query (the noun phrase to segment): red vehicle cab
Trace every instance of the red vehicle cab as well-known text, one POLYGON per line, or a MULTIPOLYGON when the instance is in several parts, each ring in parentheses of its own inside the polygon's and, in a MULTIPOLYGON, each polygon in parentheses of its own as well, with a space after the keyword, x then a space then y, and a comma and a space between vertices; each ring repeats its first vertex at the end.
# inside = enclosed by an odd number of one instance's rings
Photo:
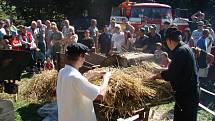
POLYGON ((182 30, 188 27, 188 23, 183 19, 175 18, 173 21, 172 10, 171 6, 163 4, 157 3, 145 3, 127 2, 123 2, 123 3, 118 6, 120 7, 112 8, 111 20, 113 18, 115 18, 117 23, 121 24, 122 23, 124 19, 129 20, 134 27, 137 28, 144 26, 145 25, 147 21, 147 25, 156 24, 158 28, 158 30, 162 29, 163 25, 163 23, 166 21, 170 21, 168 22, 173 23, 178 26, 179 29, 182 30))

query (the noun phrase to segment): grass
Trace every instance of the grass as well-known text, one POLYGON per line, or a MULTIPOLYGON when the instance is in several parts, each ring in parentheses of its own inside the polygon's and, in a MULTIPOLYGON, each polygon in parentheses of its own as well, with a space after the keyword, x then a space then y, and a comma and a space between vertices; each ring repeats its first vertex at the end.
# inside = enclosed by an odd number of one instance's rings
MULTIPOLYGON (((15 112, 16 117, 16 121, 40 121, 43 119, 37 114, 37 110, 43 105, 41 103, 33 102, 27 100, 23 98, 19 95, 17 101, 15 102, 13 101, 15 112)), ((151 108, 151 110, 154 110, 156 115, 158 114, 160 116, 167 117, 167 119, 168 121, 172 121, 173 115, 172 116, 173 112, 174 103, 170 103, 168 104, 162 105, 151 108)), ((210 114, 203 110, 199 109, 198 114, 198 121, 215 121, 215 117, 212 116, 212 114, 210 114)), ((215 111, 215 104, 214 100, 215 100, 212 96, 212 98, 204 94, 202 94, 201 97, 202 97, 201 101, 203 101, 202 103, 215 111)), ((0 99, 12 99, 14 98, 10 95, 3 93, 1 94, 0 92, 0 99)), ((31 75, 23 75, 22 77, 22 81, 30 81, 31 75)), ((155 121, 161 121, 160 119, 158 120, 155 121)), ((150 121, 154 121, 155 120, 150 120, 150 121)), ((213 84, 213 88, 214 90, 214 86, 213 84)))
POLYGON ((38 121, 42 120, 38 114, 37 115, 37 111, 42 105, 40 104, 32 103, 22 100, 18 100, 14 105, 16 112, 16 121, 38 121))
MULTIPOLYGON (((155 110, 158 114, 156 115, 160 115, 159 114, 165 117, 165 116, 173 118, 171 116, 173 113, 174 103, 170 103, 168 104, 167 104, 159 106, 153 107, 152 110, 155 110)), ((213 115, 199 108, 198 113, 198 117, 197 121, 215 121, 215 117, 213 117, 213 115)), ((167 119, 168 121, 168 118, 167 119)))
POLYGON ((14 95, 5 94, 7 93, 3 93, 1 94, 0 92, 0 99, 4 99, 11 100, 13 103, 16 118, 15 121, 40 121, 42 120, 40 116, 37 114, 37 110, 42 106, 42 104, 34 102, 31 102, 26 100, 21 97, 18 97, 18 98, 15 103, 13 96, 14 95))

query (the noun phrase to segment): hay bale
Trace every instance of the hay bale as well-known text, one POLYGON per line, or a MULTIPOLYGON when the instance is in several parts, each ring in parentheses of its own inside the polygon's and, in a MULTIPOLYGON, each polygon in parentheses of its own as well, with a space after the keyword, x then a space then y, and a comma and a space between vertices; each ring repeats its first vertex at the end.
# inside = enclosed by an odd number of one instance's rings
POLYGON ((140 65, 142 61, 152 61, 154 60, 154 56, 153 54, 141 53, 137 53, 125 52, 127 53, 119 54, 115 54, 105 59, 104 60, 104 61, 99 64, 103 67, 111 66, 118 67, 129 67, 133 65, 140 65))
POLYGON ((41 71, 43 72, 39 74, 35 74, 32 78, 33 79, 27 80, 23 83, 20 86, 21 91, 20 92, 22 96, 30 100, 34 101, 45 102, 49 102, 55 100, 56 96, 56 85, 58 72, 55 70, 49 70, 45 71, 41 71))

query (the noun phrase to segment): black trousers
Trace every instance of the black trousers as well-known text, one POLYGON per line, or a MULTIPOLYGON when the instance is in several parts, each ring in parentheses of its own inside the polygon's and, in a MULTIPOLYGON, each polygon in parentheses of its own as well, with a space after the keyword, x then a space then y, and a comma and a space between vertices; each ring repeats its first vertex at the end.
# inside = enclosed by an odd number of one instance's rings
POLYGON ((174 110, 174 120, 172 121, 197 121, 197 115, 199 99, 199 91, 196 91, 192 93, 190 92, 188 92, 186 93, 187 92, 179 93, 177 91, 175 97, 176 99, 174 110))

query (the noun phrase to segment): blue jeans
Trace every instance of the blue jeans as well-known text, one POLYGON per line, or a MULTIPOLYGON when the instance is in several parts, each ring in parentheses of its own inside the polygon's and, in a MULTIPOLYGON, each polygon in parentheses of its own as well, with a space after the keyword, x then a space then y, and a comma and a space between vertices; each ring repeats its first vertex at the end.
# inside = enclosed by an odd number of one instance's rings
POLYGON ((38 42, 38 48, 40 49, 40 53, 41 51, 45 56, 46 52, 46 43, 44 42, 38 42))

